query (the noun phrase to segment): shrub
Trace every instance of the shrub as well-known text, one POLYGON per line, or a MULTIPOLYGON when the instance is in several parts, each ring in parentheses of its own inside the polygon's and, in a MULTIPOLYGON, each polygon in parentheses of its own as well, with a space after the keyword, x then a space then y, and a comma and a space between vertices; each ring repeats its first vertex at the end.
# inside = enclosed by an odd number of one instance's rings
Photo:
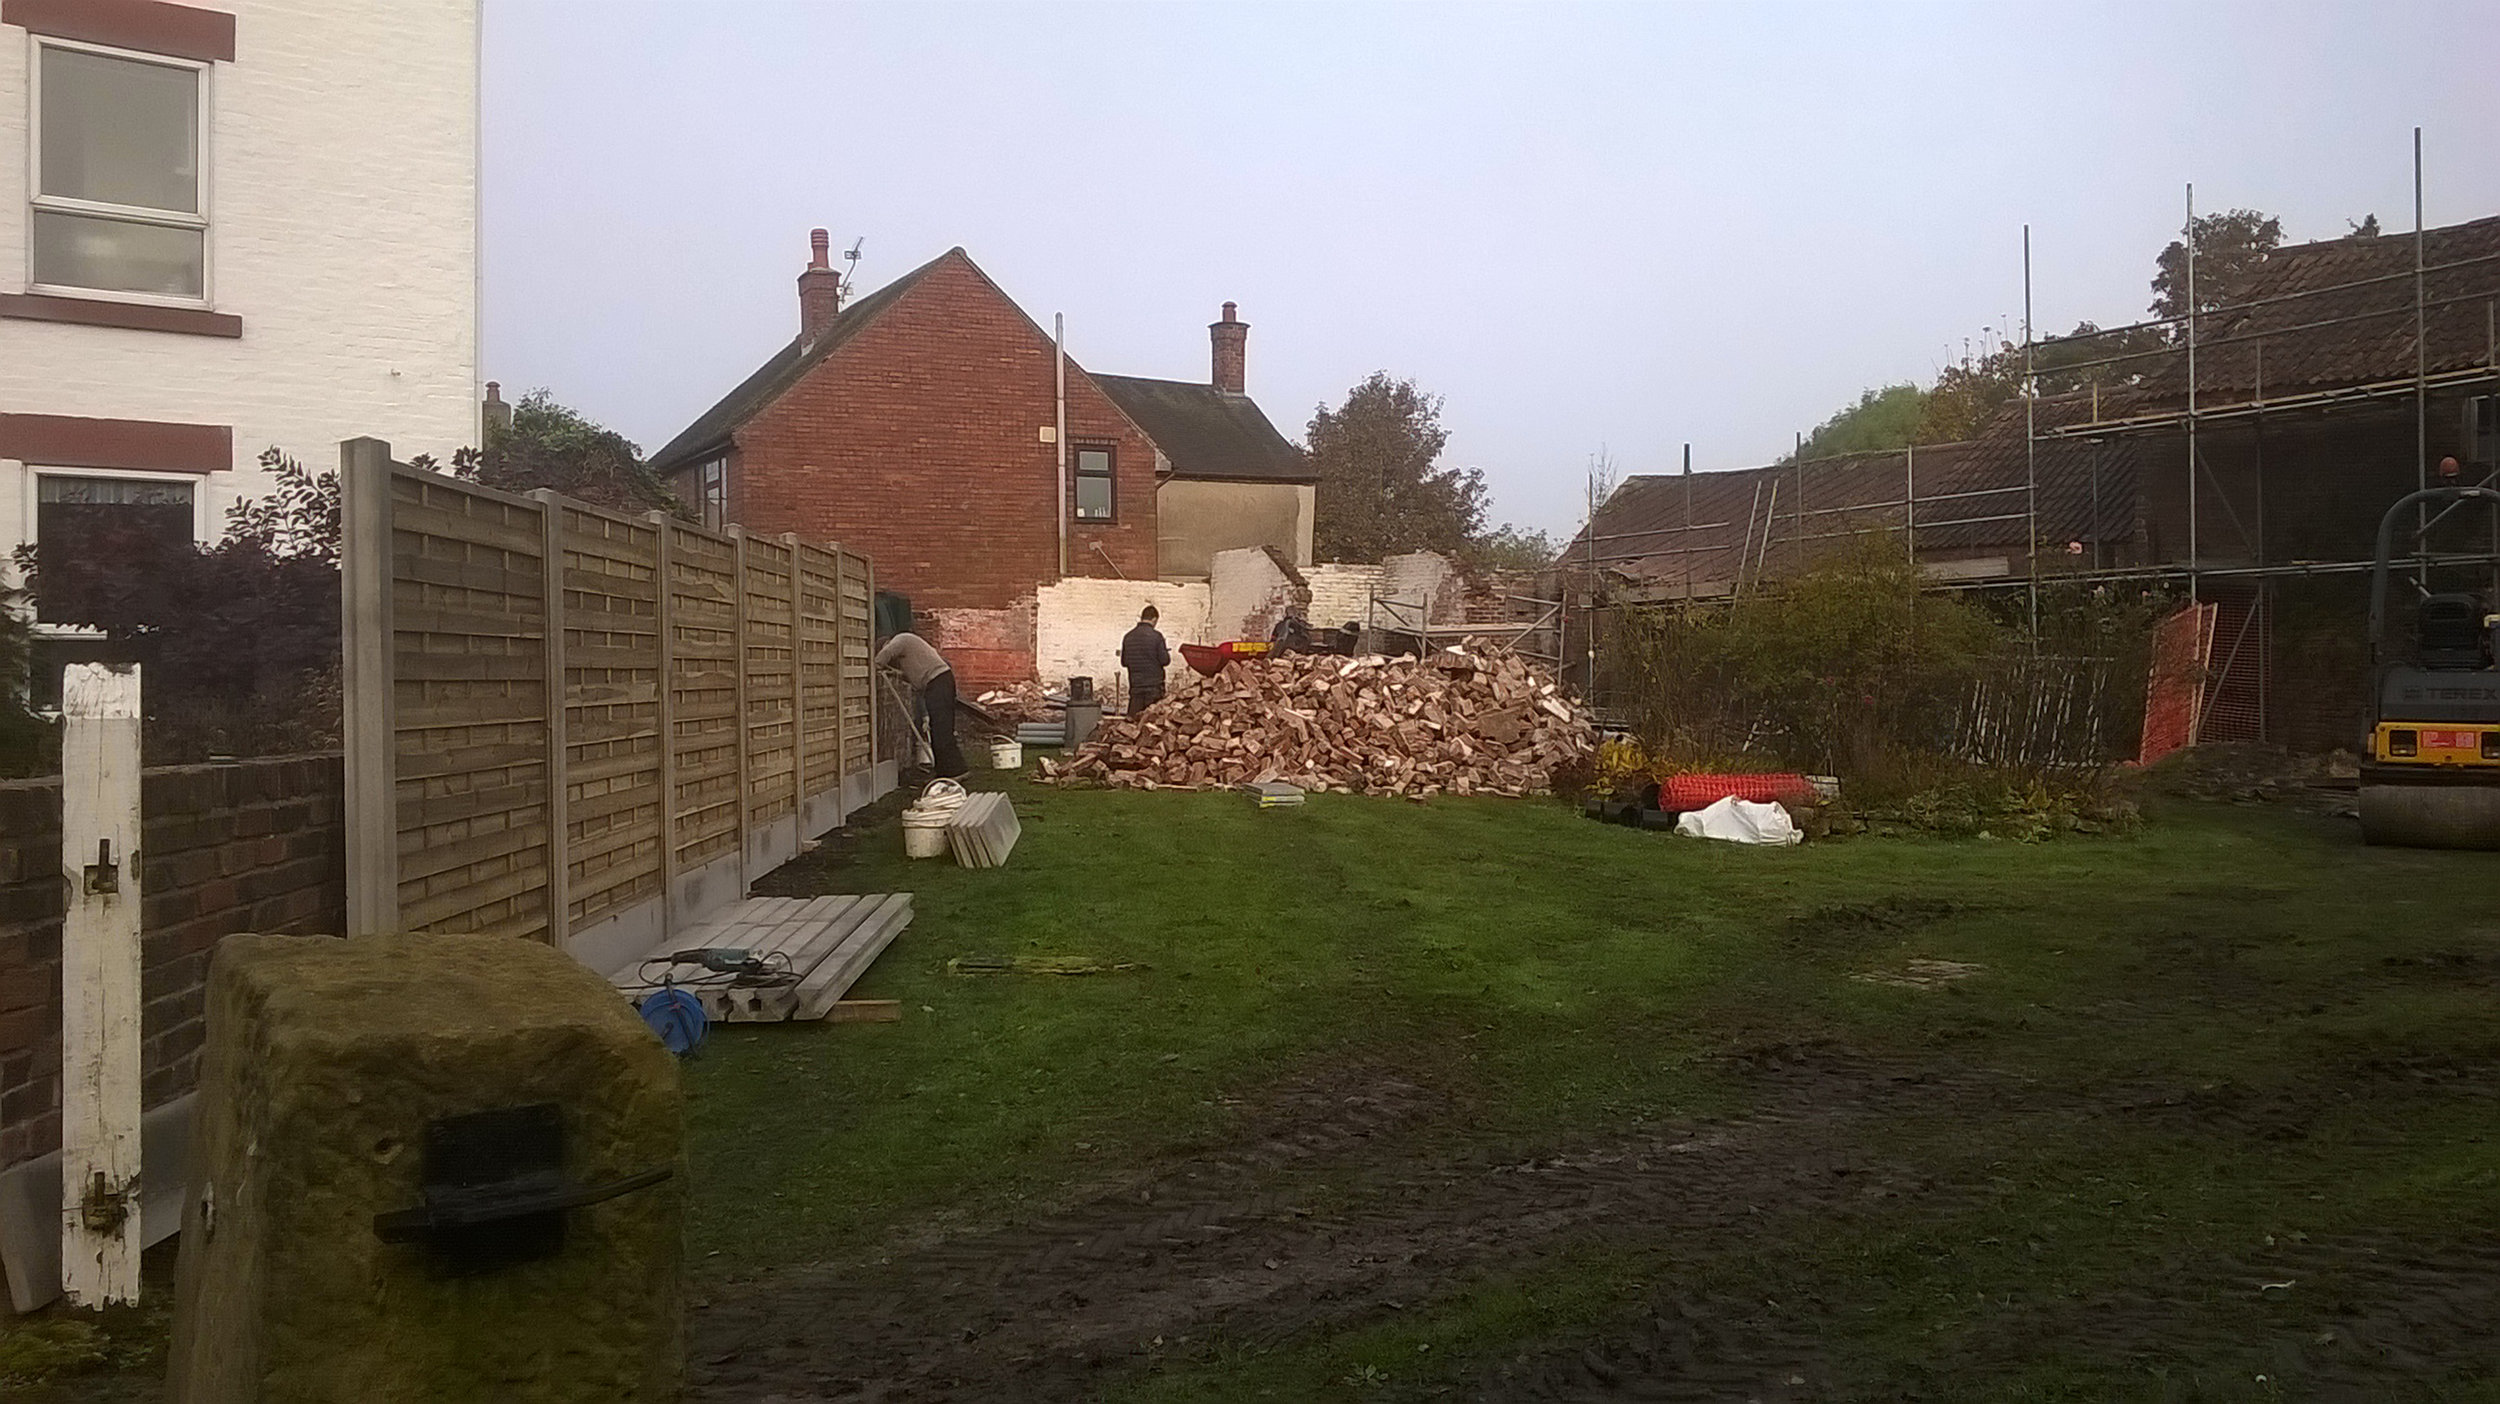
POLYGON ((111 655, 140 663, 145 670, 146 750, 149 764, 204 760, 215 755, 271 754, 336 746, 339 733, 339 496, 335 473, 312 474, 273 447, 259 461, 277 477, 275 491, 231 508, 225 534, 213 548, 173 539, 104 505, 90 514, 70 541, 21 549, 19 560, 48 621, 102 630, 111 655))

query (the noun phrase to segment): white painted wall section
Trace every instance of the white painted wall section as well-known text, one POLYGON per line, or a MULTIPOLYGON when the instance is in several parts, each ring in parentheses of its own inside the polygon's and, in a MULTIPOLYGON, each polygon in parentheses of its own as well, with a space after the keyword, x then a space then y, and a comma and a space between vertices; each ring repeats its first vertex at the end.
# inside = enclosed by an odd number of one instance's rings
MULTIPOLYGON (((228 504, 268 487, 252 460, 277 445, 316 471, 335 468, 339 441, 364 434, 389 440, 398 456, 449 453, 478 439, 478 7, 476 1, 219 0, 237 19, 236 59, 210 66, 207 153, 211 310, 242 318, 239 339, 0 318, 0 412, 232 425, 237 470, 210 475, 199 487, 206 537, 221 534, 228 504)), ((30 273, 29 160, 31 42, 26 29, 0 25, 0 291, 25 291, 30 273)), ((0 551, 24 540, 27 464, 0 459, 0 551)))
POLYGON ((1092 676, 1106 693, 1122 674, 1118 661, 1119 643, 1146 604, 1153 604, 1161 614, 1157 626, 1174 649, 1173 672, 1186 670, 1178 655, 1178 644, 1221 642, 1209 634, 1210 585, 1206 584, 1073 578, 1042 587, 1037 593, 1035 661, 1037 678, 1054 688, 1073 676, 1092 676))
POLYGON ((1335 629, 1350 620, 1369 626, 1372 594, 1382 581, 1381 566, 1366 564, 1328 563, 1309 568, 1304 573, 1313 594, 1307 615, 1316 630, 1335 629))

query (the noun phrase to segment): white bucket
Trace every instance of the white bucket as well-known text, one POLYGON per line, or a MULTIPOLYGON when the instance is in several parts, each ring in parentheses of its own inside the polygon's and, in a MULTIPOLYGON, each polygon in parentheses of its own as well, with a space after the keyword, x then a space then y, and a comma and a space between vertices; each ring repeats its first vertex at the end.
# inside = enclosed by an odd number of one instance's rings
POLYGON ((911 859, 925 859, 939 857, 947 851, 948 843, 946 831, 952 813, 938 813, 910 810, 903 815, 902 828, 906 856, 911 859))
POLYGON ((901 820, 906 856, 912 860, 939 857, 948 850, 947 829, 966 795, 960 783, 940 778, 929 785, 920 799, 902 813, 901 820))
POLYGON ((1018 742, 1006 741, 992 744, 991 757, 994 768, 1002 770, 1019 770, 1022 764, 1022 745, 1018 742))

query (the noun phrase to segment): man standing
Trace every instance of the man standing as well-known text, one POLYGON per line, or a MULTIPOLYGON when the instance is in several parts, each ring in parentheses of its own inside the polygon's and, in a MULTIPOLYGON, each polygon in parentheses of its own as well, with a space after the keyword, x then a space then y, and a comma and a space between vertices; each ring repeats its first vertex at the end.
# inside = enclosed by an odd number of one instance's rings
POLYGON ((928 725, 935 775, 945 778, 959 778, 969 771, 956 737, 956 688, 951 666, 931 645, 912 632, 901 632, 888 639, 874 656, 876 666, 897 670, 921 698, 928 725))
POLYGON ((1169 648, 1156 626, 1159 611, 1149 604, 1141 611, 1140 620, 1124 637, 1120 651, 1120 663, 1127 672, 1129 697, 1128 716, 1135 717, 1164 694, 1164 675, 1170 661, 1169 648))

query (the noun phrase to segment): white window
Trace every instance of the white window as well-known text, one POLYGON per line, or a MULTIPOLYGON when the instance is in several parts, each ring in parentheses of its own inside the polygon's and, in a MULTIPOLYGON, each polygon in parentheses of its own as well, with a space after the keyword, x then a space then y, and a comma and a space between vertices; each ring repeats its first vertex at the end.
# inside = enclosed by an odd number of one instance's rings
POLYGON ((1115 520, 1114 451, 1110 446, 1076 446, 1071 463, 1073 482, 1072 506, 1075 520, 1082 522, 1110 522, 1115 520))
POLYGON ((702 463, 696 471, 696 489, 702 524, 708 528, 719 529, 727 524, 728 502, 726 458, 721 456, 702 463))
POLYGON ((201 64, 44 40, 35 45, 31 283, 38 288, 153 302, 204 304, 208 299, 206 143, 207 67, 201 64))
POLYGON ((161 552, 189 549, 202 541, 202 504, 193 475, 96 473, 83 470, 40 470, 27 473, 31 543, 37 547, 40 579, 31 632, 28 704, 41 712, 58 708, 62 666, 69 662, 119 660, 128 654, 86 622, 110 607, 107 597, 119 586, 125 586, 161 552))

